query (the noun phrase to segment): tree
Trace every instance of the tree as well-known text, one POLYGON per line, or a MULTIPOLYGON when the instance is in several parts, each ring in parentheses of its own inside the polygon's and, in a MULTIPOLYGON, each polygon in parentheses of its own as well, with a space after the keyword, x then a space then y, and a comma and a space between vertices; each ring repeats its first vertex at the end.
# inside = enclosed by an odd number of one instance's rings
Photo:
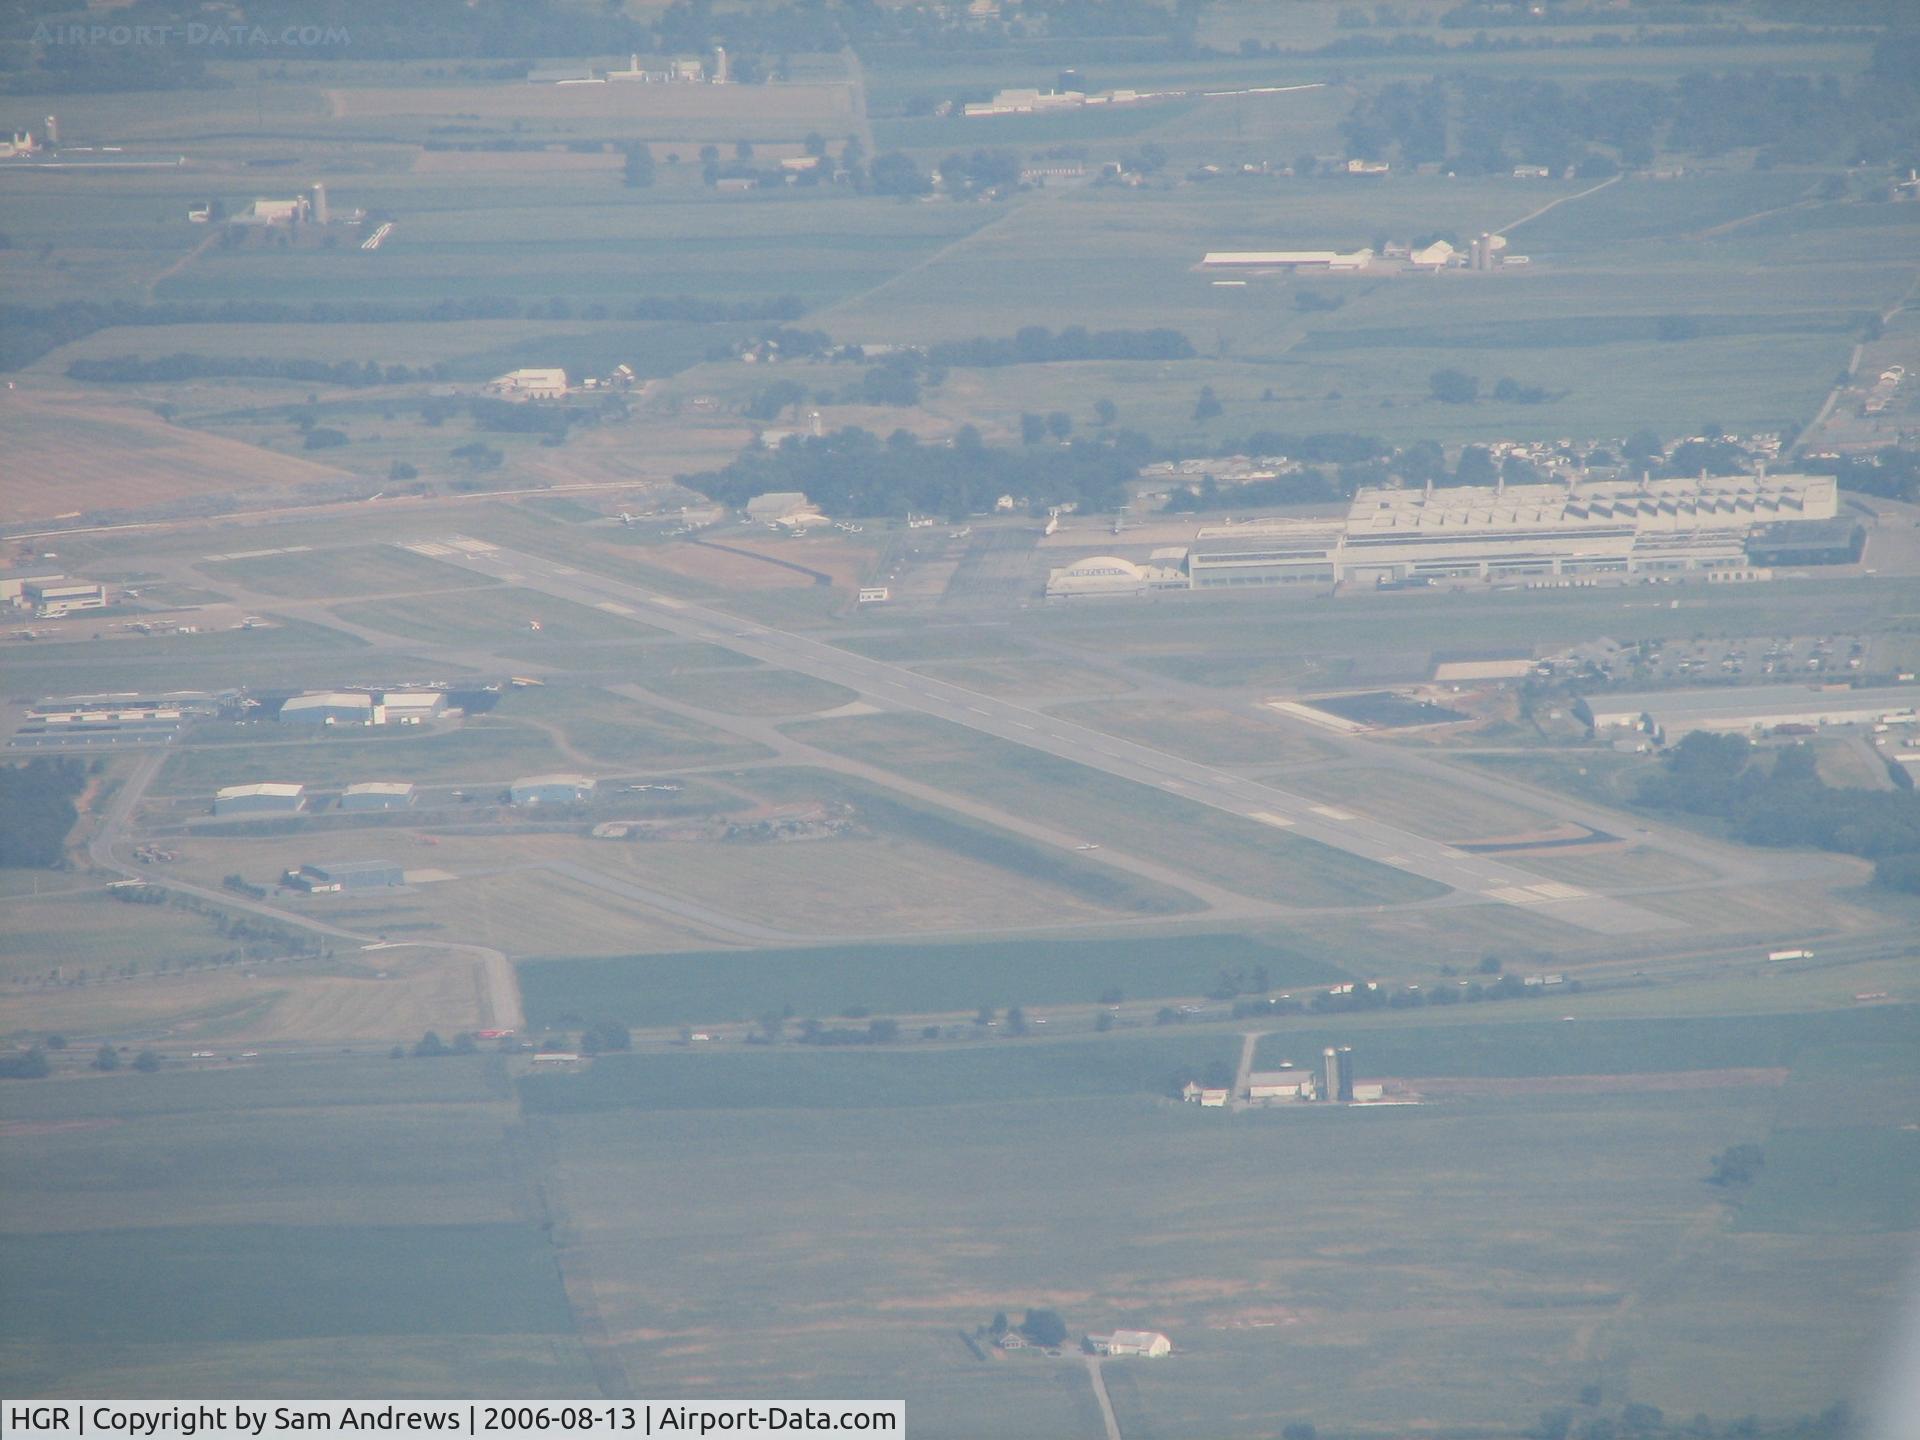
POLYGON ((1745 1143, 1731 1147, 1710 1159, 1711 1171, 1707 1183, 1724 1188, 1735 1188, 1750 1184, 1764 1166, 1764 1155, 1759 1145, 1745 1143))
POLYGON ((975 1024, 983 1028, 995 1025, 996 1013, 993 1007, 983 1004, 976 1013, 975 1024))
POLYGON ((1103 398, 1095 402, 1094 413, 1098 424, 1102 427, 1111 426, 1117 418, 1118 410, 1114 402, 1109 399, 1103 398))
POLYGON ((24 1051, 0 1056, 0 1078, 44 1078, 49 1074, 51 1068, 43 1049, 36 1046, 24 1051))
POLYGON ((1067 1328, 1061 1316, 1051 1309, 1031 1309, 1026 1310, 1019 1332, 1032 1343, 1046 1347, 1055 1347, 1063 1344, 1067 1337, 1067 1328))
POLYGON ((744 162, 752 159, 754 154, 754 148, 751 142, 745 139, 740 139, 735 146, 735 154, 737 159, 744 162))
POLYGON ((1024 411, 1020 417, 1022 443, 1030 446, 1039 444, 1046 436, 1046 420, 1041 415, 1024 411))
POLYGON ((158 1070, 161 1064, 161 1058, 158 1053, 150 1049, 144 1049, 135 1056, 132 1065, 135 1070, 145 1073, 151 1073, 158 1070))
POLYGON ((1010 1035, 1022 1036, 1028 1033, 1028 1024, 1022 1007, 1016 1005, 1009 1008, 1006 1015, 1006 1030, 1010 1035))
POLYGON ((994 1315, 989 1327, 989 1334, 997 1340, 1006 1334, 1010 1328, 1010 1323, 1006 1314, 1003 1310, 994 1315))
POLYGON ((1072 420, 1065 411, 1053 411, 1046 416, 1046 427, 1049 434, 1057 440, 1065 440, 1072 431, 1072 420))
POLYGON ((1192 417, 1195 422, 1203 423, 1217 417, 1223 413, 1223 407, 1211 385, 1204 385, 1199 393, 1192 417))
POLYGON ((931 191, 931 182, 905 154, 895 151, 878 156, 871 165, 872 188, 877 194, 910 197, 925 195, 931 191))
POLYGON ((416 1058, 437 1058, 452 1053, 437 1032, 429 1031, 412 1047, 412 1055, 416 1058))
POLYGON ((1479 382, 1477 378, 1459 370, 1450 368, 1434 371, 1430 377, 1430 388, 1434 399, 1446 404, 1467 404, 1477 400, 1479 392, 1479 382))
POLYGON ((649 188, 654 184, 656 176, 656 166, 650 147, 642 142, 626 147, 623 171, 623 184, 628 188, 649 188))
POLYGON ((120 1066, 120 1059, 117 1051, 112 1045, 103 1043, 99 1048, 92 1064, 94 1069, 104 1072, 116 1071, 120 1066))
POLYGON ((804 137, 803 146, 805 154, 818 158, 824 157, 827 152, 827 140, 818 131, 810 132, 804 137))
POLYGON ((400 482, 411 481, 417 479, 419 474, 417 468, 410 463, 403 461, 395 460, 390 467, 389 474, 389 480, 400 482))

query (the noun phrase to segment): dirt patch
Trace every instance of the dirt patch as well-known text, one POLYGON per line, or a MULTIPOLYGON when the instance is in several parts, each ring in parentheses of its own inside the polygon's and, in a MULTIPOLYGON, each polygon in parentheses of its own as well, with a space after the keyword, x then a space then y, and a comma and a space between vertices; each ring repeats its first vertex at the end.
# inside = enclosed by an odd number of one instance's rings
POLYGON ((146 509, 197 496, 259 492, 268 482, 289 492, 304 483, 337 483, 354 479, 344 471, 168 423, 134 406, 13 390, 0 399, 0 452, 7 455, 8 481, 0 490, 0 522, 11 524, 116 508, 146 509))

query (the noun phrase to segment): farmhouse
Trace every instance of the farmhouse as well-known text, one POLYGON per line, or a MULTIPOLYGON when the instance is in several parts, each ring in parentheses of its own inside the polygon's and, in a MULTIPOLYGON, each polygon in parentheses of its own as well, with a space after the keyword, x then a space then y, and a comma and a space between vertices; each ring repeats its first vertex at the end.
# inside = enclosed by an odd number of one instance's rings
POLYGON ((568 377, 563 369, 545 368, 524 368, 509 372, 490 381, 486 387, 488 393, 504 398, 518 400, 551 399, 563 398, 569 391, 568 377))
POLYGON ((298 784, 267 782, 225 787, 217 790, 213 804, 213 813, 217 816, 256 814, 288 814, 300 812, 305 806, 304 787, 298 784))

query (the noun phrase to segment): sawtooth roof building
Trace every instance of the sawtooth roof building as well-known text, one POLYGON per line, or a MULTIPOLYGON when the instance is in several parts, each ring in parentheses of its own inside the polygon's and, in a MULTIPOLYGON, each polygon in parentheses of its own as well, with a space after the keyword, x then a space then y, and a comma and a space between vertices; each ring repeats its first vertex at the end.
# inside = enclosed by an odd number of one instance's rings
POLYGON ((1814 475, 1742 476, 1733 477, 1403 490, 1370 488, 1358 491, 1344 521, 1272 520, 1202 528, 1191 550, 1188 569, 1193 588, 1302 581, 1325 583, 1518 576, 1583 576, 1750 570, 1748 539, 1761 527, 1833 519, 1839 506, 1834 478, 1814 475))

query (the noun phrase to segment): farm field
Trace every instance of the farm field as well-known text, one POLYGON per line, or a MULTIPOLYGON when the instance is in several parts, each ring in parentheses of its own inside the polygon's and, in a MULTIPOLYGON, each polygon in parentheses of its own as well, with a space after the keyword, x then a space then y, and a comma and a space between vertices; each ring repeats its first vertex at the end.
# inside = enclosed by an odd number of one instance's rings
POLYGON ((616 1016, 635 1026, 751 1020, 785 1005, 824 1019, 858 1008, 882 1015, 972 1011, 980 1006, 1093 1005, 1109 990, 1137 998, 1201 994, 1226 970, 1245 972, 1262 965, 1274 990, 1343 978, 1337 962, 1310 949, 1249 935, 1200 933, 1082 940, 1032 939, 970 944, 895 944, 522 962, 519 972, 530 1020, 550 1024, 563 1014, 616 1016))
POLYGON ((285 781, 319 789, 378 779, 398 779, 414 783, 492 786, 501 789, 518 776, 569 769, 569 757, 546 731, 514 721, 485 717, 450 726, 384 733, 385 727, 312 739, 278 733, 263 722, 246 742, 194 744, 175 751, 166 760, 152 794, 200 802, 204 814, 216 789, 230 785, 285 781))
POLYGON ((400 1062, 365 1056, 331 1061, 267 1062, 218 1070, 119 1075, 10 1092, 3 1145, 15 1182, 0 1203, 0 1242, 14 1290, 34 1303, 11 1307, 0 1349, 8 1375, 44 1394, 78 1394, 133 1384, 176 1396, 198 1387, 286 1396, 325 1384, 347 1356, 381 1387, 406 1396, 439 1394, 460 1383, 549 1395, 591 1385, 547 1237, 524 1208, 498 1088, 484 1059, 400 1062), (132 1297, 112 1277, 136 1271, 156 1281, 132 1297))
MULTIPOLYGON (((1147 1097, 1064 1097, 1018 1053, 997 1046, 950 1062, 930 1054, 917 1074, 861 1056, 763 1057, 785 1073, 729 1083, 723 1062, 697 1057, 599 1064, 588 1075, 526 1081, 526 1101, 563 1149, 559 1184, 582 1228, 568 1270, 593 1273, 616 1330, 634 1326, 643 1306, 658 1334, 619 1347, 627 1372, 672 1385, 800 1384, 839 1394, 890 1369, 904 1376, 917 1424, 934 1434, 976 1434, 945 1388, 980 1363, 932 1338, 980 1323, 973 1312, 1051 1304, 1075 1331, 1133 1322, 1178 1335, 1176 1364, 1122 1371, 1151 1433, 1268 1434, 1272 1416, 1342 1415, 1348 1425, 1386 1426, 1412 1402, 1454 1427, 1526 1419, 1611 1370, 1656 1404, 1686 1414, 1743 1393, 1768 1410, 1817 1409, 1853 1369, 1844 1337, 1821 1336, 1823 1362, 1768 1373, 1739 1349, 1705 1343, 1694 1373, 1645 1389, 1630 1333, 1606 1322, 1649 1284, 1648 1257, 1674 1254, 1723 1212, 1701 1177, 1705 1158, 1763 1121, 1771 1090, 1709 1090, 1682 1096, 1491 1097, 1466 1104, 1384 1111, 1211 1116, 1147 1097), (696 1262, 709 1277, 753 1265, 762 1304, 749 1321, 724 1302, 732 1285, 694 1286, 676 1278, 696 1262), (733 1156, 782 1164, 781 1199, 748 1218, 733 1156), (996 1183, 991 1245, 980 1245, 978 1202, 955 1176, 999 1167, 1001 1153, 1024 1158, 996 1183), (1460 1366, 1498 1351, 1498 1380, 1461 1384, 1460 1366), (641 1210, 614 1201, 641 1185, 668 1202, 641 1210), (1400 1246, 1335 1246, 1356 1233, 1400 1235, 1400 1246), (1384 1332, 1400 1359, 1388 1370, 1366 1362, 1384 1332), (755 1237, 720 1259, 701 1236, 755 1237), (1561 1216, 1547 1233, 1518 1233, 1521 1215, 1561 1216), (750 1351, 718 1343, 745 1323, 757 1339, 750 1351), (1578 1168, 1537 1163, 1543 1155, 1576 1153, 1578 1168), (665 1152, 699 1162, 666 1169, 650 1157, 665 1152), (891 1339, 876 1338, 868 1316, 889 1315, 891 1339), (1184 1177, 1201 1169, 1210 1182, 1199 1192, 1184 1177), (1130 1158, 1144 1148, 1160 1162, 1144 1168, 1130 1158), (853 1266, 854 1253, 897 1262, 853 1266), (1598 1327, 1582 1360, 1576 1339, 1598 1327), (855 1087, 870 1108, 847 1109, 855 1087)), ((1743 1266, 1743 1287, 1787 1297, 1786 1276, 1743 1266)), ((1140 1041, 1140 1091, 1172 1057, 1140 1041)), ((995 1361, 1014 1375, 1044 1358, 995 1361)), ((1833 1321, 1845 1310, 1812 1300, 1833 1321)))
POLYGON ((94 515, 147 511, 166 504, 251 493, 270 485, 336 486, 354 477, 332 467, 296 457, 271 457, 252 446, 167 423, 150 413, 91 396, 53 395, 14 390, 0 404, 0 443, 9 457, 9 480, 0 503, 0 522, 12 526, 85 512, 94 515))
POLYGON ((789 733, 811 745, 932 781, 1083 833, 1099 843, 1150 857, 1173 852, 1185 868, 1248 894, 1280 898, 1295 905, 1374 903, 1425 898, 1442 892, 1431 882, 1177 798, 925 717, 889 716, 804 722, 786 727, 789 733), (1151 847, 1142 838, 1142 827, 1151 829, 1151 847))

